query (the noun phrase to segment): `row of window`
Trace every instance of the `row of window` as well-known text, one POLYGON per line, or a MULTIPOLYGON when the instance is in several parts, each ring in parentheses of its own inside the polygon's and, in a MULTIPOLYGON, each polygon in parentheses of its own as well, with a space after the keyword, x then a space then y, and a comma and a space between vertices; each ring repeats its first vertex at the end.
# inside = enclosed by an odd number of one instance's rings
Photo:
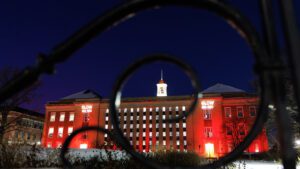
MULTIPOLYGON (((57 113, 59 117, 59 121, 61 122, 64 122, 65 121, 66 113, 64 112, 52 112, 50 113, 50 117, 49 121, 52 122, 54 122, 56 119, 56 115, 57 113)), ((70 112, 69 116, 68 121, 73 122, 75 117, 75 116, 74 112, 70 112)))
MULTIPOLYGON (((164 112, 167 110, 167 108, 165 107, 155 107, 155 109, 151 107, 149 108, 144 107, 142 108, 122 108, 124 109, 119 108, 119 112, 123 111, 125 113, 130 112, 128 111, 133 112, 138 112, 143 111, 141 112, 146 112, 148 108, 149 113, 150 112, 151 112, 155 110, 155 112, 159 112, 160 110, 164 112)), ((172 111, 174 109, 175 111, 179 111, 180 107, 178 106, 174 107, 176 108, 172 107, 168 107, 168 112, 169 111, 172 111)), ((186 111, 186 107, 185 106, 181 106, 181 110, 184 111, 186 111)), ((106 113, 110 112, 109 111, 109 109, 106 109, 106 113)))
MULTIPOLYGON (((64 133, 64 127, 58 127, 57 138, 62 138, 64 133)), ((48 138, 53 138, 54 131, 54 127, 49 127, 48 132, 48 138)), ((70 135, 73 131, 73 127, 68 127, 67 130, 68 135, 70 135)))
POLYGON ((40 129, 44 128, 43 127, 43 123, 38 121, 30 120, 32 119, 23 119, 25 118, 17 120, 16 124, 17 122, 17 124, 22 126, 25 127, 40 129))
POLYGON ((15 131, 14 135, 15 134, 14 138, 15 136, 15 139, 17 139, 21 138, 23 140, 29 140, 27 141, 32 140, 33 140, 33 141, 37 139, 36 135, 29 132, 19 131, 15 131))
MULTIPOLYGON (((155 125, 152 125, 152 123, 148 124, 143 123, 145 124, 135 124, 137 125, 132 124, 126 125, 128 124, 121 125, 121 129, 122 128, 125 130, 129 128, 130 129, 139 129, 141 127, 144 129, 148 128, 151 129, 153 128, 151 127, 155 125)), ((173 127, 171 126, 175 126, 176 128, 180 128, 180 124, 182 123, 168 123, 170 124, 163 123, 159 124, 161 123, 156 123, 155 126, 155 128, 161 128, 161 127, 165 129, 168 125, 170 129, 171 128, 173 127)), ((182 128, 186 128, 186 122, 183 122, 181 126, 182 128)), ((109 127, 109 125, 107 124, 105 124, 105 129, 108 129, 109 127)), ((111 129, 113 129, 113 127, 111 124, 111 129)))
MULTIPOLYGON (((226 119, 227 118, 231 118, 232 116, 232 111, 231 107, 225 107, 224 110, 226 119)), ((236 111, 238 119, 239 118, 243 118, 244 116, 244 114, 243 107, 237 107, 237 111, 236 111)), ((251 117, 255 117, 256 115, 256 107, 254 106, 250 106, 249 109, 249 116, 251 117)))

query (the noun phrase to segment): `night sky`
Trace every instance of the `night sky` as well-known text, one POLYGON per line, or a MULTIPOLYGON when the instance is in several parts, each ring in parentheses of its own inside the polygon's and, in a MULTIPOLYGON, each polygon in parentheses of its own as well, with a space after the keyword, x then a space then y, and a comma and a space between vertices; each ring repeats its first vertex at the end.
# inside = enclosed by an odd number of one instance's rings
MULTIPOLYGON (((70 60, 57 66, 55 75, 44 75, 40 78, 43 84, 37 92, 40 97, 33 103, 24 107, 43 112, 46 101, 53 101, 73 93, 86 89, 93 89, 105 98, 109 97, 116 78, 133 61, 146 55, 157 53, 165 53, 177 56, 193 66, 197 71, 203 89, 218 83, 224 83, 250 92, 254 91, 252 84, 255 78, 252 68, 254 60, 251 50, 242 38, 225 22, 219 17, 206 11, 175 7, 169 7, 156 10, 150 10, 143 12, 100 35, 85 47, 77 51, 70 60)), ((9 66, 21 68, 35 64, 37 54, 41 52, 46 54, 50 53, 51 49, 72 34, 82 26, 112 7, 123 1, 117 0, 108 0, 72 1, 50 0, 37 1, 31 0, 22 1, 18 0, 0 1, 0 67, 9 66)), ((128 82, 124 90, 124 96, 138 97, 143 96, 156 96, 156 84, 160 78, 160 70, 164 70, 164 78, 168 85, 168 95, 184 95, 191 94, 192 89, 188 78, 176 66, 163 63, 159 63, 146 66, 136 73, 128 82)), ((256 0, 230 0, 233 4, 243 12, 253 23, 256 28, 261 32, 259 14, 259 8, 256 0)), ((300 2, 295 0, 298 11, 299 20, 300 2)), ((278 13, 274 17, 279 21, 278 13)), ((279 26, 277 31, 282 32, 279 26)))

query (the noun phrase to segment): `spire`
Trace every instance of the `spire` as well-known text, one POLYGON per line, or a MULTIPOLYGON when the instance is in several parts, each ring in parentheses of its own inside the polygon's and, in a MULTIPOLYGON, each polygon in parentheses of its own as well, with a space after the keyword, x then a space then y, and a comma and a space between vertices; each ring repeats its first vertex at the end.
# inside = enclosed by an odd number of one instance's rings
POLYGON ((161 68, 161 78, 159 82, 157 84, 157 96, 160 96, 158 97, 163 96, 167 96, 167 84, 164 82, 163 77, 163 71, 161 68))

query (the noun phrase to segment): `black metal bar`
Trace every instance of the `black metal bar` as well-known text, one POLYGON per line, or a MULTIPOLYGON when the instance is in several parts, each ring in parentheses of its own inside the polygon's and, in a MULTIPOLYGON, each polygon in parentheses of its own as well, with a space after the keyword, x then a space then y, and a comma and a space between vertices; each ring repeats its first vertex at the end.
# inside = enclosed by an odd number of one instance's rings
MULTIPOLYGON (((281 16, 282 22, 282 26, 284 30, 286 46, 288 51, 288 57, 289 65, 291 68, 292 79, 294 90, 295 96, 297 103, 299 109, 300 105, 300 65, 299 67, 300 59, 300 32, 298 23, 295 15, 295 11, 292 0, 280 0, 281 13, 282 17, 281 16)), ((300 120, 300 110, 298 113, 297 121, 299 122, 300 120)))

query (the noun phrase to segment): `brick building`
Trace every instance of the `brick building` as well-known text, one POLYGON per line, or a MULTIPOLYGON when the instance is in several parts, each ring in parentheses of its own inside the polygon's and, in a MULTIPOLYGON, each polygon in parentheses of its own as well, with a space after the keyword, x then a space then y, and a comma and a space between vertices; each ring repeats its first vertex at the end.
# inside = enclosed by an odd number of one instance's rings
MULTIPOLYGON (((258 101, 258 97, 236 88, 222 84, 217 84, 203 91, 202 90, 203 98, 199 99, 199 103, 194 113, 177 123, 168 123, 167 118, 174 117, 182 113, 188 109, 192 99, 192 96, 167 96, 167 84, 161 79, 157 85, 157 97, 129 98, 124 98, 119 109, 119 115, 120 127, 132 145, 137 151, 144 152, 153 152, 159 150, 193 151, 202 156, 211 157, 220 157, 231 151, 247 134, 251 127, 256 117, 258 101)), ((89 90, 85 90, 60 99, 57 101, 48 102, 46 106, 46 114, 43 134, 42 145, 46 147, 53 148, 60 147, 63 142, 72 131, 80 127, 96 125, 108 129, 113 129, 109 117, 109 100, 101 98, 96 92, 89 90)), ((98 144, 110 146, 110 140, 105 134, 94 132, 88 132, 76 136, 70 145, 71 148, 95 148, 98 144)), ((265 128, 253 142, 246 151, 250 153, 268 151, 268 145, 265 128)), ((115 148, 112 144, 111 148, 115 148)))
MULTIPOLYGON (((19 107, 12 107, 8 115, 7 124, 4 135, 4 141, 9 144, 28 144, 32 145, 35 144, 40 145, 41 143, 42 134, 43 130, 43 123, 45 118, 44 114, 43 114, 30 110, 19 107)), ((2 118, 0 112, 0 119, 2 118)))

